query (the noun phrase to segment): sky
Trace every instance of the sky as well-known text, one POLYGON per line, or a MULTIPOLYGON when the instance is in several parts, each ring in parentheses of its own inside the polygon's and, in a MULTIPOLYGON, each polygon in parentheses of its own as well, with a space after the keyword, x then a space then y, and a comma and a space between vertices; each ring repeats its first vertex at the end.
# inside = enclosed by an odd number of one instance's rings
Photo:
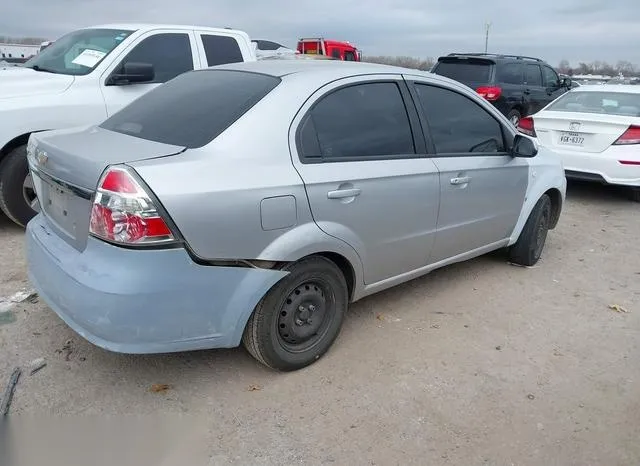
POLYGON ((485 43, 485 23, 490 22, 489 52, 530 55, 541 58, 554 65, 567 58, 574 67, 580 62, 605 61, 614 64, 619 60, 627 60, 640 66, 640 0, 482 0, 350 0, 181 0, 24 0, 4 2, 0 18, 0 36, 34 36, 54 39, 77 28, 116 22, 141 22, 183 24, 235 28, 245 30, 252 38, 273 40, 294 48, 298 37, 322 37, 353 42, 365 55, 402 55, 422 58, 435 57, 452 52, 483 52, 485 43))

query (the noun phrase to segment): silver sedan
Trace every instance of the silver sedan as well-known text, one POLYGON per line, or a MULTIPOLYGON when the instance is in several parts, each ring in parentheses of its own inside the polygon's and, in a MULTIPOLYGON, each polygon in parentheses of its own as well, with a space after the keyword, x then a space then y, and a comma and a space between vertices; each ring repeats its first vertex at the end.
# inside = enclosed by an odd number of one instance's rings
POLYGON ((373 64, 296 60, 275 60, 228 65, 187 73, 146 94, 98 126, 33 134, 28 145, 28 161, 42 210, 27 226, 27 244, 30 278, 44 300, 72 328, 94 344, 115 352, 148 353, 245 346, 256 359, 277 370, 294 370, 313 363, 327 351, 337 337, 349 303, 450 264, 503 248, 513 262, 530 266, 539 260, 549 230, 558 223, 567 185, 559 159, 516 131, 500 113, 464 85, 428 73, 373 64))

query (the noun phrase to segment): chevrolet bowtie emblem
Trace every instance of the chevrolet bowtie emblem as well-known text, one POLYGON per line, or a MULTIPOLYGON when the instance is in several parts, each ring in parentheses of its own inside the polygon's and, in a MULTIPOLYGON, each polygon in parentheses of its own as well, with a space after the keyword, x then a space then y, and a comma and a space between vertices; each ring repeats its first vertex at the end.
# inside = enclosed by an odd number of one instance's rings
POLYGON ((44 165, 47 163, 48 159, 48 154, 43 150, 39 149, 37 150, 36 151, 36 160, 39 165, 44 165))

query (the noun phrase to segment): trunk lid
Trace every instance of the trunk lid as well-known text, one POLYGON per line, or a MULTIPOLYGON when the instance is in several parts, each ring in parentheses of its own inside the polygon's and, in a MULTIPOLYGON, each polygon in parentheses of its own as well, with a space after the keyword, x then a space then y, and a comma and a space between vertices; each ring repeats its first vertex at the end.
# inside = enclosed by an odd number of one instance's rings
POLYGON ((35 145, 35 149, 29 151, 29 163, 35 188, 40 204, 41 210, 51 226, 65 241, 78 250, 83 250, 86 245, 88 234, 93 195, 100 177, 106 166, 174 155, 184 152, 184 147, 169 145, 138 138, 92 126, 84 129, 66 130, 43 133, 32 136, 31 146, 35 145))
POLYGON ((543 111, 533 116, 537 137, 543 145, 561 150, 588 153, 602 153, 612 145, 631 125, 640 123, 640 119, 620 115, 580 113, 553 111, 543 111))

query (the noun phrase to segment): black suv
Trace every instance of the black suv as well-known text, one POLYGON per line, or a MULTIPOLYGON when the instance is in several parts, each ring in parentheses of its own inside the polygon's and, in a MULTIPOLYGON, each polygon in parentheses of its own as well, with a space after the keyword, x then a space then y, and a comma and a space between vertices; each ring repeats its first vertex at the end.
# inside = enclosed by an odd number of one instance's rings
POLYGON ((533 114, 564 93, 571 88, 571 80, 567 78, 560 78, 554 69, 542 60, 530 57, 510 55, 471 53, 453 53, 438 59, 431 72, 456 80, 472 88, 490 102, 516 126, 521 117, 533 114))

